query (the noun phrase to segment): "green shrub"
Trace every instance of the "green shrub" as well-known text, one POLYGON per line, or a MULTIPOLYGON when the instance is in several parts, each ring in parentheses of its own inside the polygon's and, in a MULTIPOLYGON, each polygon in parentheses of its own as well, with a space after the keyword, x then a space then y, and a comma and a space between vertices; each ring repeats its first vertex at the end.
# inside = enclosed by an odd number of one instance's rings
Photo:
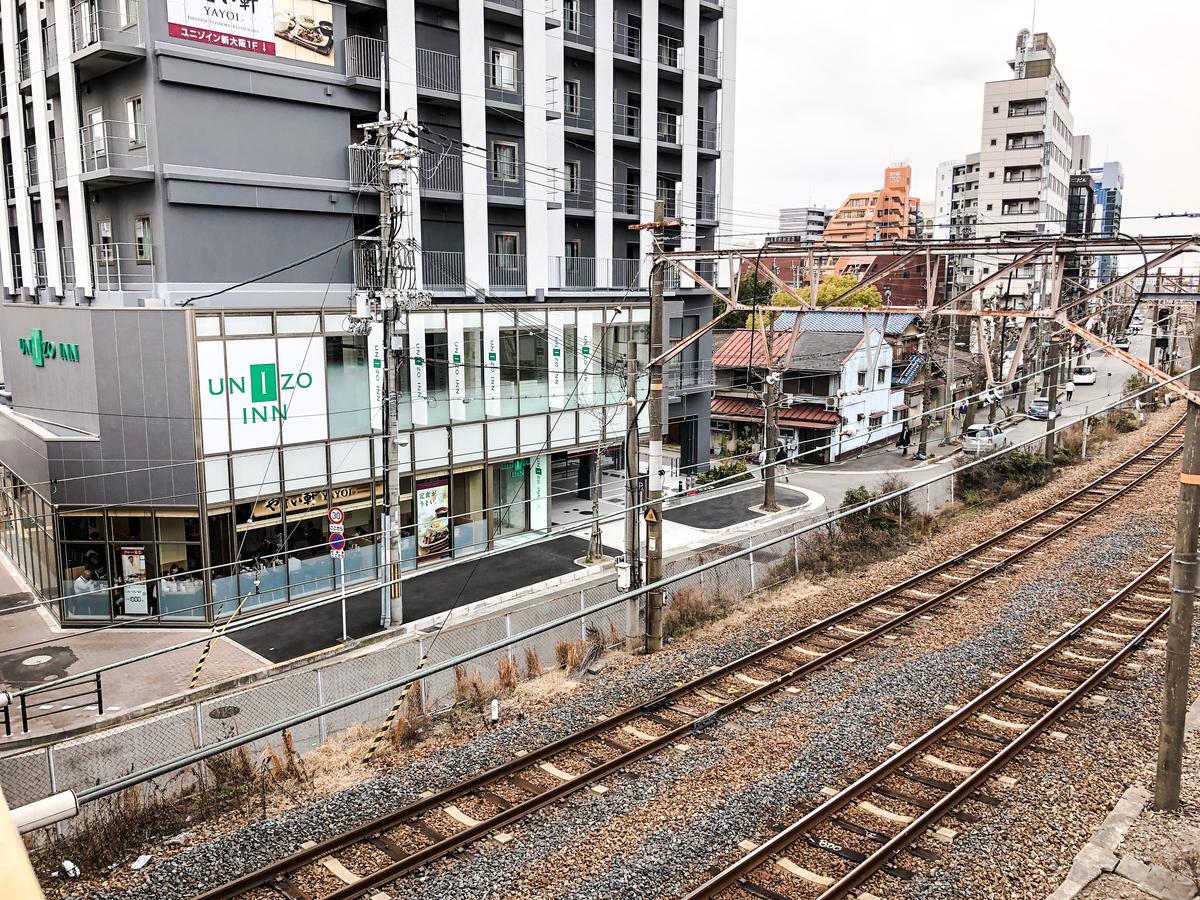
POLYGON ((699 474, 696 480, 697 484, 702 486, 719 482, 723 484, 731 484, 751 478, 744 460, 740 459, 728 459, 709 466, 709 471, 699 474))

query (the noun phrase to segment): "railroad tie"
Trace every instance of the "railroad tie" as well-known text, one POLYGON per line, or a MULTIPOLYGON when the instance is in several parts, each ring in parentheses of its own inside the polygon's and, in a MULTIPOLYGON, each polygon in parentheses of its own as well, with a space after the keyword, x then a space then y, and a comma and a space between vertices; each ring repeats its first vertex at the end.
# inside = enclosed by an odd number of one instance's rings
MULTIPOLYGON (((471 817, 456 806, 451 804, 440 809, 447 817, 467 828, 473 828, 481 825, 482 821, 471 817)), ((495 832, 490 836, 498 843, 503 844, 507 843, 513 839, 513 835, 505 832, 495 832)))
MULTIPOLYGON (((804 880, 823 887, 831 886, 835 880, 817 873, 798 865, 786 857, 775 857, 772 862, 780 869, 804 880)), ((739 843, 739 848, 747 852, 751 852, 757 849, 759 845, 746 839, 739 843)))

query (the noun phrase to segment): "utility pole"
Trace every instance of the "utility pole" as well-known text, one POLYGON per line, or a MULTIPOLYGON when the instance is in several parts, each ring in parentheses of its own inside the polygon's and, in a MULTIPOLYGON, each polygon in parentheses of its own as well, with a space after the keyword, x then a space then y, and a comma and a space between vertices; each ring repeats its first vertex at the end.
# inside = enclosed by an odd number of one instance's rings
POLYGON ((949 319, 947 333, 946 396, 945 400, 946 408, 943 419, 943 436, 941 442, 942 446, 948 445, 952 440, 953 432, 953 422, 956 411, 954 392, 955 346, 954 336, 957 323, 954 317, 946 317, 949 319))
POLYGON ((1061 362, 1061 344, 1053 341, 1048 351, 1049 364, 1047 396, 1048 400, 1045 445, 1045 457, 1052 462, 1054 457, 1055 441, 1056 436, 1054 432, 1059 378, 1059 370, 1061 362))
POLYGON ((1159 304, 1157 298, 1153 306, 1152 315, 1150 318, 1150 325, 1148 329, 1149 335, 1148 363, 1151 367, 1155 366, 1157 351, 1157 340, 1159 325, 1159 304))
MULTIPOLYGON (((1171 576, 1171 605, 1167 638, 1165 684, 1156 772, 1154 806, 1157 811, 1172 811, 1179 808, 1184 747, 1184 730, 1188 701, 1189 653, 1193 627, 1193 608, 1197 588, 1198 544, 1200 528, 1200 411, 1194 403, 1187 401, 1184 447, 1182 451, 1180 492, 1177 509, 1177 526, 1171 576)), ((1196 316, 1191 352, 1191 371, 1188 387, 1200 391, 1200 312, 1196 316)))
MULTIPOLYGON (((640 473, 638 463, 638 451, 639 443, 637 417, 637 388, 638 366, 635 342, 631 341, 626 344, 626 427, 624 447, 625 469, 625 527, 624 560, 629 567, 629 583, 625 590, 637 589, 642 583, 641 573, 640 542, 641 520, 639 501, 640 473)), ((638 597, 627 600, 626 651, 633 652, 644 644, 646 630, 641 621, 638 597)))
MULTIPOLYGON (((779 442, 778 415, 780 400, 780 379, 776 372, 769 370, 765 380, 763 399, 765 410, 765 426, 764 445, 766 452, 766 464, 763 472, 764 484, 763 511, 772 512, 779 510, 776 497, 776 467, 777 449, 779 442)), ((765 350, 768 363, 771 362, 772 351, 769 345, 765 350)))
MULTIPOLYGON (((646 536, 647 544, 646 583, 653 584, 662 578, 662 507, 663 367, 659 358, 663 352, 663 316, 664 262, 656 260, 651 270, 650 305, 649 425, 648 502, 645 515, 647 525, 646 536)), ((663 641, 663 590, 659 586, 650 591, 647 597, 646 622, 646 652, 650 653, 661 650, 663 641)), ((653 244, 656 251, 664 234, 665 202, 659 198, 654 204, 653 244)))

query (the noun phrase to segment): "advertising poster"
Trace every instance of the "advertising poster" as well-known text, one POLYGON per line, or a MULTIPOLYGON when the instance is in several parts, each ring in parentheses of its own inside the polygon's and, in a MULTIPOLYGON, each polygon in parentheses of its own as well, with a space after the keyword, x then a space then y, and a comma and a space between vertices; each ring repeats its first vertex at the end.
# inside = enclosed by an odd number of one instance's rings
POLYGON ((385 389, 386 372, 384 366, 385 351, 383 323, 375 322, 371 326, 368 338, 368 352, 370 363, 370 408, 372 428, 377 434, 383 431, 383 401, 385 389))
POLYGON ((450 417, 456 421, 466 420, 465 348, 463 315, 451 313, 447 318, 447 337, 449 357, 448 377, 450 408, 450 417))
POLYGON ((319 0, 229 0, 168 0, 168 32, 171 37, 228 49, 329 66, 334 64, 333 4, 319 0))
POLYGON ((448 479, 443 478, 417 482, 416 491, 417 523, 416 528, 418 561, 428 561, 448 555, 451 545, 449 524, 448 479))
POLYGON ((149 613, 148 592, 146 581, 146 560, 144 547, 123 547, 120 549, 124 600, 124 614, 129 615, 144 615, 149 613))

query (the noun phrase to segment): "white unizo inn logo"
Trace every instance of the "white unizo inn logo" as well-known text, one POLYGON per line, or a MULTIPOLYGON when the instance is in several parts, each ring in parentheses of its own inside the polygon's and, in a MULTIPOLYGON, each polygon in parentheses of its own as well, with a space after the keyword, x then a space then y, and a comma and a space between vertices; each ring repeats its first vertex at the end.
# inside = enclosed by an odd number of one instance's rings
POLYGON ((314 383, 311 373, 302 371, 297 373, 281 372, 275 363, 250 364, 248 376, 240 377, 229 376, 223 379, 208 379, 207 390, 213 396, 229 395, 231 418, 235 415, 234 402, 239 398, 245 398, 248 392, 248 401, 241 409, 238 417, 243 424, 250 424, 280 421, 286 421, 288 413, 288 403, 295 392, 310 389, 314 383))

